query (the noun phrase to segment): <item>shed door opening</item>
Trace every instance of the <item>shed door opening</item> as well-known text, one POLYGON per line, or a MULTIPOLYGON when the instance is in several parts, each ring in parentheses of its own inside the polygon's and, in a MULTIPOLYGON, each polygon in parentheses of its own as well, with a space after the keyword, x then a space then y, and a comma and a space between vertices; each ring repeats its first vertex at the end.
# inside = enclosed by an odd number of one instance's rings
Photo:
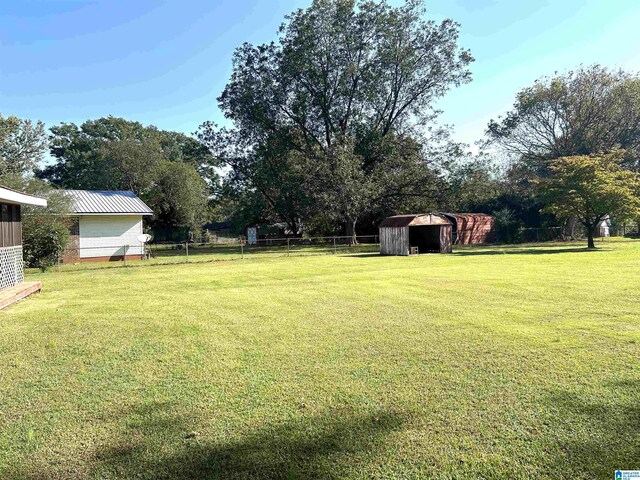
POLYGON ((440 253, 440 225, 425 225, 421 226, 409 226, 409 243, 410 247, 418 247, 419 253, 440 253))

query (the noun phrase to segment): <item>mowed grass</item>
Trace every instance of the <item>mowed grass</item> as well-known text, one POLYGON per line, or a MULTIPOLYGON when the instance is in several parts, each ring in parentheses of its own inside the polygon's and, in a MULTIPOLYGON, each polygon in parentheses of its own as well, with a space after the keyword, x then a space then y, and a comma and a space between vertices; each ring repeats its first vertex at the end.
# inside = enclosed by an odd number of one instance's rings
POLYGON ((594 253, 574 244, 464 249, 457 254, 394 258, 375 255, 334 255, 282 258, 254 258, 243 261, 52 273, 30 276, 44 281, 43 293, 0 313, 0 479, 96 478, 103 479, 439 478, 443 479, 612 478, 615 468, 640 469, 640 241, 608 240, 594 253))

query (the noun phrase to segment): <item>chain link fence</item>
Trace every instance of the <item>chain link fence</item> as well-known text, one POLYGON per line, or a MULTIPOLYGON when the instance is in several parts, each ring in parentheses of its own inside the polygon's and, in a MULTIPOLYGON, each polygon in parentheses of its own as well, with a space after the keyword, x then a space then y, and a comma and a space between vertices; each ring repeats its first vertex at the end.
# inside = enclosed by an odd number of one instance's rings
MULTIPOLYGON (((557 241, 562 241, 581 240, 586 239, 587 233, 585 229, 580 223, 571 228, 561 226, 553 227, 527 228, 522 228, 518 231, 517 240, 511 243, 531 243, 557 241)), ((638 224, 624 224, 612 226, 602 226, 596 229, 594 236, 601 241, 609 237, 639 237, 639 228, 638 224)))
POLYGON ((624 224, 614 226, 611 230, 611 236, 632 237, 636 237, 640 236, 640 225, 637 223, 632 224, 622 223, 624 224))
POLYGON ((369 236, 357 236, 355 243, 353 237, 342 236, 299 238, 280 238, 260 239, 249 245, 245 238, 226 239, 222 242, 208 243, 187 242, 181 243, 156 243, 131 245, 84 247, 76 247, 67 251, 58 260, 55 268, 59 271, 66 271, 134 266, 163 265, 189 263, 200 263, 230 260, 239 260, 262 257, 292 257, 296 256, 371 253, 379 253, 379 238, 376 234, 369 236))
POLYGON ((528 243, 545 242, 562 240, 566 240, 564 229, 563 227, 545 227, 543 228, 524 228, 520 229, 519 234, 518 243, 528 243))

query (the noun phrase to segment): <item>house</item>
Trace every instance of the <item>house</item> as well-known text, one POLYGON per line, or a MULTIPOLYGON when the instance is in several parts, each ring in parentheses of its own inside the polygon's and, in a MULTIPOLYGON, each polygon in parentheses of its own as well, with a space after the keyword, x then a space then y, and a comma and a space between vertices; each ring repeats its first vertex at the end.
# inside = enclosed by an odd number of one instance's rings
POLYGON ((495 242, 495 219, 492 215, 477 213, 443 213, 439 213, 448 219, 452 224, 452 243, 458 245, 479 245, 491 243, 495 242))
POLYGON ((605 215, 607 216, 601 221, 600 221, 596 227, 596 232, 595 236, 600 237, 610 237, 612 228, 612 221, 609 215, 605 215))
POLYGON ((6 188, 0 186, 0 308, 3 308, 41 289, 41 282, 24 282, 24 272, 22 238, 22 226, 21 205, 29 205, 46 207, 48 203, 45 199, 29 195, 6 188))
POLYGON ((71 242, 62 259, 63 262, 106 261, 128 259, 141 259, 144 253, 144 245, 139 241, 139 236, 143 234, 143 217, 153 215, 152 211, 143 201, 130 191, 106 191, 66 190, 65 192, 72 200, 72 207, 71 242))
POLYGON ((379 226, 380 244, 380 254, 385 255, 397 255, 404 256, 412 254, 431 253, 451 253, 452 224, 445 216, 438 214, 412 214, 410 215, 399 215, 386 218, 379 226))

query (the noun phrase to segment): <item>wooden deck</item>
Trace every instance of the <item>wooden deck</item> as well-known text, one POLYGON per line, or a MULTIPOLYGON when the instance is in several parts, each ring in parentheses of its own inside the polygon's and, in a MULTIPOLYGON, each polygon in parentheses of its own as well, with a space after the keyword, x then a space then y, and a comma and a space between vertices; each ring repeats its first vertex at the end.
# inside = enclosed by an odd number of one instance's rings
POLYGON ((22 282, 22 283, 0 291, 0 309, 3 309, 31 295, 40 291, 42 287, 41 282, 22 282))

